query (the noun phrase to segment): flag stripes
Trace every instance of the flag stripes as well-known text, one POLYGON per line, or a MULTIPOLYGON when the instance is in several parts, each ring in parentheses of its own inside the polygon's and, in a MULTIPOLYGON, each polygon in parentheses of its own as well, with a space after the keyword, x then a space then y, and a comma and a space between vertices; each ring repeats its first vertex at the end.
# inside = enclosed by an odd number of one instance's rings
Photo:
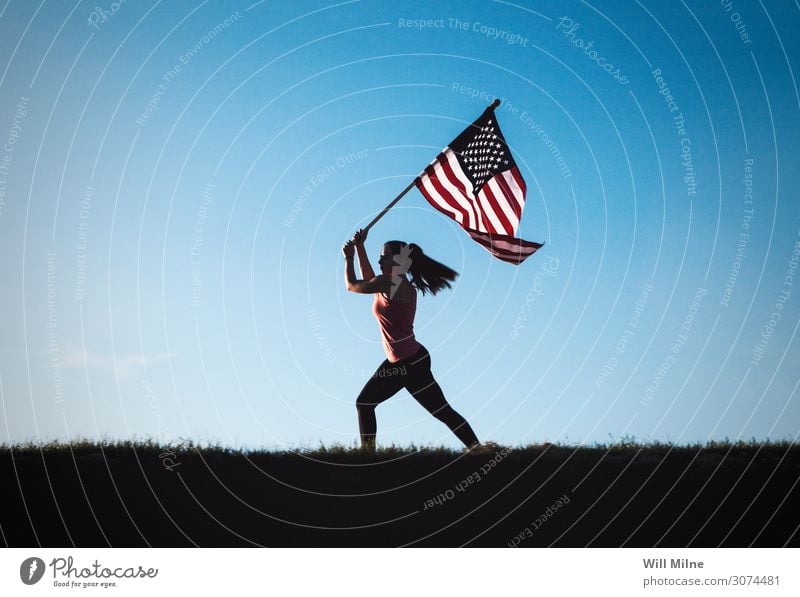
POLYGON ((512 236, 484 233, 476 232, 478 231, 467 230, 468 234, 476 241, 483 246, 493 255, 499 259, 517 265, 541 248, 543 244, 523 240, 512 236))

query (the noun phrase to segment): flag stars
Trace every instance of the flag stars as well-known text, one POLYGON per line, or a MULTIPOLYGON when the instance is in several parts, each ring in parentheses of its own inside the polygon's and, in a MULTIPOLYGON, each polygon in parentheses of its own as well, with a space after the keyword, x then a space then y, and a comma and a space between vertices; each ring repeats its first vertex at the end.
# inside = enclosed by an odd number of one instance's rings
POLYGON ((506 150, 498 129, 494 125, 493 120, 488 120, 485 125, 479 127, 478 132, 464 147, 464 151, 460 155, 466 170, 473 179, 476 192, 499 170, 510 163, 506 155, 506 150))

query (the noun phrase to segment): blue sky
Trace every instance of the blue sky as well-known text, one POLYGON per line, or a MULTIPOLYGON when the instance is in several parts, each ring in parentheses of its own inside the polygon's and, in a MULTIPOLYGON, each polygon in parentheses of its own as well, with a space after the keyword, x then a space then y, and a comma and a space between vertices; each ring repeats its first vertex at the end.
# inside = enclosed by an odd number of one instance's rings
MULTIPOLYGON (((433 371, 451 404, 469 420, 480 438, 511 444, 547 441, 590 443, 623 437, 681 443, 732 438, 794 439, 800 429, 797 327, 800 322, 800 208, 796 199, 800 103, 797 88, 799 6, 792 3, 602 3, 414 2, 228 2, 88 3, 8 1, 0 9, 0 163, 0 276, 0 386, 3 410, 0 441, 76 438, 188 438, 237 446, 295 447, 357 440, 355 396, 384 357, 369 297, 345 292, 340 245, 385 206, 428 162, 497 96, 497 117, 529 188, 519 236, 546 245, 518 268, 495 260, 413 190, 371 230, 366 246, 375 268, 383 240, 406 239, 461 273, 452 290, 419 299, 415 333, 432 354, 433 371)), ((403 390, 378 408, 379 443, 460 445, 403 390)))

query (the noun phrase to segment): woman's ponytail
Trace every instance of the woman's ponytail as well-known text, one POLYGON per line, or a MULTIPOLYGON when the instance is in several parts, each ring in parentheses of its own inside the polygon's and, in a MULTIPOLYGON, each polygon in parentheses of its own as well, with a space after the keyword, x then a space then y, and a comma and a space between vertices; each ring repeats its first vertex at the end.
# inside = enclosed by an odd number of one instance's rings
POLYGON ((450 268, 439 262, 425 255, 421 247, 413 242, 407 245, 410 250, 409 255, 411 262, 408 272, 412 275, 412 284, 425 295, 428 290, 434 295, 445 288, 451 288, 450 282, 455 280, 459 274, 450 268))

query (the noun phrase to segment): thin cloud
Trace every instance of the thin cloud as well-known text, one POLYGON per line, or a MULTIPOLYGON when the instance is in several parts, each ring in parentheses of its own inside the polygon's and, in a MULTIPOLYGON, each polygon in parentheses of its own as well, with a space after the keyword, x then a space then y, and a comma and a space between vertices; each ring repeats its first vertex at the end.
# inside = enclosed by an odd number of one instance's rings
POLYGON ((175 353, 134 354, 111 356, 99 354, 75 348, 67 348, 61 356, 61 368, 108 368, 115 372, 120 377, 127 377, 145 367, 169 361, 175 357, 175 353))

